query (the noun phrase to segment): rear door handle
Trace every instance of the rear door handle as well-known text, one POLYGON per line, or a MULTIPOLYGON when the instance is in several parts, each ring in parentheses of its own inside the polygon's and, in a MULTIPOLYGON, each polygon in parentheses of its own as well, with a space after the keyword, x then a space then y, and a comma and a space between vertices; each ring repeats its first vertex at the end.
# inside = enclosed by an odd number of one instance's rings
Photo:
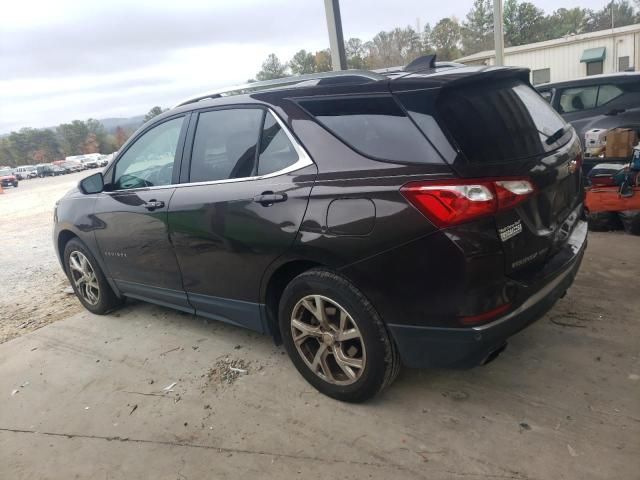
POLYGON ((254 202, 259 203, 264 206, 270 206, 276 203, 282 202, 286 201, 288 197, 286 193, 275 193, 271 191, 266 191, 261 194, 254 197, 253 200, 254 202))
POLYGON ((144 208, 148 209, 146 210, 152 211, 156 209, 163 208, 165 205, 164 201, 158 201, 154 199, 155 200, 150 200, 150 201, 143 204, 144 208))

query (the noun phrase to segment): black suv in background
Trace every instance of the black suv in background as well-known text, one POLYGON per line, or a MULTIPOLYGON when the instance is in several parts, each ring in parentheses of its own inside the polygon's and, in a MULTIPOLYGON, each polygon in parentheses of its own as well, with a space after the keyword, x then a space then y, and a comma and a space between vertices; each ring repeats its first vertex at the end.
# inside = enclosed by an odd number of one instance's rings
POLYGON ((151 120, 132 136, 105 171, 86 178, 56 204, 54 247, 80 301, 89 311, 103 315, 128 296, 255 330, 281 340, 299 372, 321 392, 344 401, 364 401, 394 381, 401 363, 413 367, 441 366, 468 367, 490 361, 504 348, 506 339, 543 315, 570 286, 578 270, 586 244, 580 169, 581 151, 577 135, 529 85, 529 70, 509 68, 460 68, 437 70, 431 58, 425 65, 385 75, 364 71, 318 74, 247 85, 194 98, 151 120))
MULTIPOLYGON (((635 128, 640 134, 640 72, 627 72, 614 74, 596 75, 574 80, 540 85, 536 87, 539 92, 576 130, 581 141, 584 142, 585 133, 591 129, 598 128, 606 130, 621 127, 635 128)), ((596 163, 600 163, 602 159, 591 159, 584 167, 585 174, 596 163)))

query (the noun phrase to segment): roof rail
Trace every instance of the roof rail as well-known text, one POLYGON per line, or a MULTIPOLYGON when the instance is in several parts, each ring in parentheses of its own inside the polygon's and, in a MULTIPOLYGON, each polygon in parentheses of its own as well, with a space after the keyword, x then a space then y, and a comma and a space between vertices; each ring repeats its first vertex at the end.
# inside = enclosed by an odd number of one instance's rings
POLYGON ((338 83, 331 80, 345 81, 350 77, 364 79, 368 81, 388 80, 385 76, 375 72, 364 70, 346 70, 344 71, 337 71, 298 75, 263 81, 258 81, 224 88, 208 92, 185 100, 177 104, 174 108, 207 99, 250 93, 258 91, 288 87, 303 86, 299 84, 313 81, 317 81, 312 85, 338 83))

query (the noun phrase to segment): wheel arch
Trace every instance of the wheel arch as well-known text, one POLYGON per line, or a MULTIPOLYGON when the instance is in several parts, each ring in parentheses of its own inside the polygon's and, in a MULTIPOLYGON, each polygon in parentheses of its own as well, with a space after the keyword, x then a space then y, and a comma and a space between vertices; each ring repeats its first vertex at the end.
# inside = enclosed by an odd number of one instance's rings
POLYGON ((67 268, 65 264, 64 253, 67 244, 71 239, 76 239, 84 245, 92 254, 103 273, 106 279, 117 298, 121 298, 122 294, 113 280, 110 276, 102 259, 99 255, 96 254, 82 237, 72 230, 68 228, 61 228, 56 234, 55 242, 56 250, 61 266, 65 274, 68 278, 67 268))
POLYGON ((281 344, 281 339, 278 318, 278 312, 280 299, 285 288, 295 277, 308 270, 313 268, 326 266, 318 262, 304 259, 291 260, 278 266, 271 274, 265 284, 263 297, 264 301, 264 320, 268 333, 272 335, 276 344, 281 344))
POLYGON ((64 264, 64 250, 67 244, 71 239, 76 238, 80 238, 75 233, 68 229, 64 229, 59 232, 57 236, 56 243, 58 257, 60 260, 63 267, 66 272, 66 268, 64 264))

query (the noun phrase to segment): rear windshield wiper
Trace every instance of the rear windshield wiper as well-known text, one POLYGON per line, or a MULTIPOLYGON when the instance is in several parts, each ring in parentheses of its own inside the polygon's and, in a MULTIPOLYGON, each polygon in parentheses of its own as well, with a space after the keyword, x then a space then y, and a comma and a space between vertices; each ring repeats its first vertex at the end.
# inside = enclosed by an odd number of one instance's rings
POLYGON ((554 133, 547 138, 545 142, 547 145, 551 145, 557 141, 565 135, 566 131, 567 130, 563 127, 562 127, 554 133))

